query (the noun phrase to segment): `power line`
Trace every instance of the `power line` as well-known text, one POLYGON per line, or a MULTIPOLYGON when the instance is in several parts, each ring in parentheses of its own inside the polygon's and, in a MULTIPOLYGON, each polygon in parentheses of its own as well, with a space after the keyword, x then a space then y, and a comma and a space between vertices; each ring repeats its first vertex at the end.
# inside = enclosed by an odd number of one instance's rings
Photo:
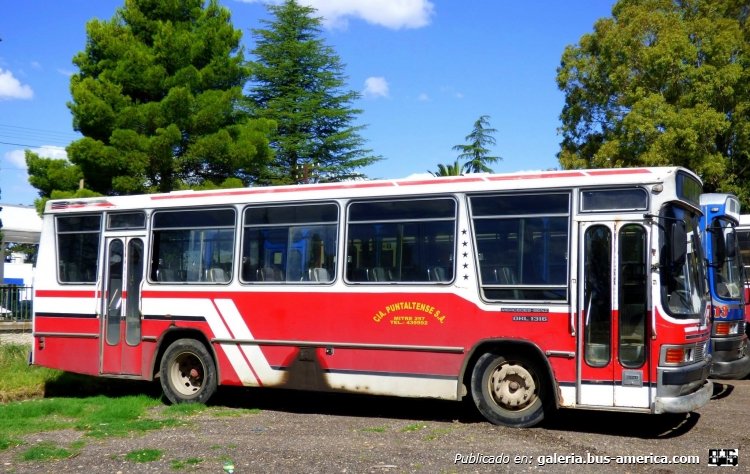
POLYGON ((45 145, 33 145, 16 143, 12 143, 8 142, 0 141, 0 144, 15 146, 25 147, 32 148, 41 148, 45 145))
POLYGON ((46 146, 58 146, 63 148, 73 141, 78 140, 81 136, 73 132, 65 132, 4 124, 0 123, 0 139, 3 139, 0 144, 36 148, 42 148, 46 146))

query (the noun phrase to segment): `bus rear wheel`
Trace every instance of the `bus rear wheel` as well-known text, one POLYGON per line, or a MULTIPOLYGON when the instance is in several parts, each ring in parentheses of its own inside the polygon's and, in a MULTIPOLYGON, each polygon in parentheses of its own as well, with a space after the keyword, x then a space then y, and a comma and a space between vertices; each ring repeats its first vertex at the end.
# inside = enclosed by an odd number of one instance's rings
POLYGON ((546 390, 544 377, 537 364, 525 357, 517 356, 508 358, 492 353, 486 353, 480 357, 473 369, 471 380, 472 397, 479 412, 492 423, 511 427, 528 427, 538 424, 544 419, 546 390))
POLYGON ((162 358, 160 366, 160 379, 163 392, 167 399, 174 404, 183 403, 204 403, 215 393, 217 386, 217 377, 215 365, 213 359, 203 344, 193 339, 178 339, 167 348, 162 358))

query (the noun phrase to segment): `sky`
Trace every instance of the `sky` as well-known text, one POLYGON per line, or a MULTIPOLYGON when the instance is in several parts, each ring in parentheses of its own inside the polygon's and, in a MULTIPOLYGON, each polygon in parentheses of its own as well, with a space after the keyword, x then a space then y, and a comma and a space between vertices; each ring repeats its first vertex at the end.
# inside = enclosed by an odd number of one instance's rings
MULTIPOLYGON (((451 164, 458 158, 454 146, 468 143, 466 139, 478 117, 487 115, 497 143, 490 153, 503 159, 490 166, 498 173, 560 168, 556 157, 561 139, 558 131, 564 98, 555 81, 564 47, 578 43, 582 35, 592 32, 597 19, 610 16, 614 0, 520 1, 498 0, 298 0, 315 8, 324 21, 322 39, 340 57, 347 78, 346 89, 359 92, 362 97, 351 105, 361 111, 353 125, 361 125, 366 148, 384 159, 360 171, 370 178, 401 178, 437 170, 439 164, 451 164)), ((125 0, 28 0, 6 3, 0 16, 0 203, 30 205, 39 194, 29 183, 24 158, 25 148, 47 157, 66 158, 65 147, 81 136, 74 129, 68 106, 70 77, 78 71, 71 58, 86 47, 86 24, 90 19, 110 20, 125 0)), ((242 31, 246 59, 254 60, 252 29, 264 27, 261 20, 270 18, 262 0, 219 0, 220 4, 230 10, 233 26, 242 31)))

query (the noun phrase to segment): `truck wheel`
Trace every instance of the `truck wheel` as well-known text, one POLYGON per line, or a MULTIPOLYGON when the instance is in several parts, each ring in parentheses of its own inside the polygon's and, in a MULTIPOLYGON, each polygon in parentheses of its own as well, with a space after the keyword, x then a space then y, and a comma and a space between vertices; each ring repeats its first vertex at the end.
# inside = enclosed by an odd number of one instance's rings
POLYGON ((492 353, 487 353, 480 357, 473 369, 471 380, 471 390, 474 403, 482 415, 492 423, 512 427, 529 427, 537 424, 544 419, 545 398, 547 395, 546 380, 538 365, 526 357, 518 356, 508 358, 492 353))
POLYGON ((215 393, 217 386, 217 377, 215 364, 212 357, 203 344, 193 339, 179 339, 172 343, 165 352, 162 358, 160 366, 160 379, 163 392, 169 401, 175 404, 182 403, 204 403, 215 393))

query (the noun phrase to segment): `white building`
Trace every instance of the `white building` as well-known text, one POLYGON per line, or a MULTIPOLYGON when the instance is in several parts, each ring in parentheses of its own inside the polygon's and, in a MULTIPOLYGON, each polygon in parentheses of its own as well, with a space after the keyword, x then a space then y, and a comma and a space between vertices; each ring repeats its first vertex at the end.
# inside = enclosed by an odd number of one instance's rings
POLYGON ((39 244, 41 228, 41 219, 33 206, 25 206, 0 204, 0 231, 3 235, 3 241, 0 241, 0 285, 9 283, 25 286, 31 286, 33 272, 32 265, 21 261, 17 258, 11 258, 11 262, 6 262, 6 248, 8 243, 20 243, 39 244))

